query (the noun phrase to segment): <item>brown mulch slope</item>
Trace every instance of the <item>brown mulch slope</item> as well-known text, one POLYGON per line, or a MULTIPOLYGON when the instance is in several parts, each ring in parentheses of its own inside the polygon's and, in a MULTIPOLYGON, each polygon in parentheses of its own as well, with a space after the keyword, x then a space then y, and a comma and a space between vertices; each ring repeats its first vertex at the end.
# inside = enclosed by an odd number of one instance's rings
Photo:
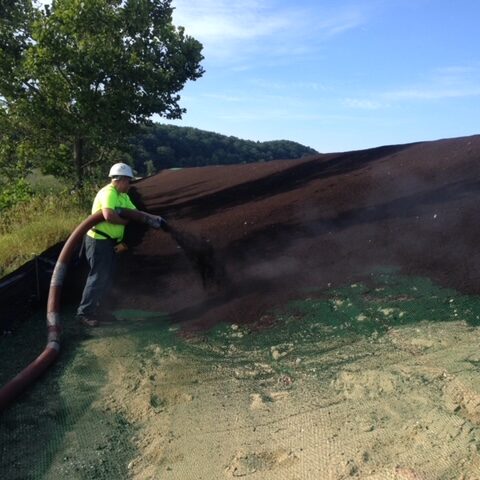
POLYGON ((177 320, 196 327, 212 325, 219 321, 256 322, 273 306, 305 294, 305 289, 344 285, 356 281, 365 281, 377 267, 397 267, 401 273, 426 276, 441 284, 469 293, 480 293, 480 261, 478 208, 480 203, 480 135, 468 137, 377 148, 360 151, 326 154, 295 160, 228 166, 219 166, 165 171, 135 184, 132 194, 139 208, 164 216, 179 228, 208 239, 215 248, 216 257, 225 265, 228 277, 216 291, 205 291, 197 275, 185 256, 168 234, 131 227, 130 240, 134 247, 123 259, 117 293, 126 307, 167 311, 177 320))

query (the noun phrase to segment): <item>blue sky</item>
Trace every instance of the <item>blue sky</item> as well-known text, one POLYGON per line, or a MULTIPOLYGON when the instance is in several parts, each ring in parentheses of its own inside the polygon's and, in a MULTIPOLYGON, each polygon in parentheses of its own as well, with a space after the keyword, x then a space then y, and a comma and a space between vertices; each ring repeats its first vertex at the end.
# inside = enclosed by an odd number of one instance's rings
POLYGON ((175 25, 185 27, 187 33, 204 44, 204 76, 195 82, 189 82, 181 93, 181 105, 188 110, 181 121, 161 122, 193 127, 252 140, 292 140, 325 152, 342 151, 480 133, 480 1, 476 0, 291 0, 173 0, 175 25))

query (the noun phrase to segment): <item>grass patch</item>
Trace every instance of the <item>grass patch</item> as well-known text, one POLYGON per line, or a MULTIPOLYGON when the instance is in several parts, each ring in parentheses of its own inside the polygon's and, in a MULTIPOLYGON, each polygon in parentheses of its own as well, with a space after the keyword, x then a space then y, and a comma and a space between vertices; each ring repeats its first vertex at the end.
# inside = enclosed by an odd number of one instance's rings
POLYGON ((41 195, 57 194, 61 194, 65 189, 65 184, 61 180, 57 178, 52 175, 43 175, 37 168, 33 172, 26 176, 26 181, 34 192, 41 195))
POLYGON ((0 277, 6 275, 41 253, 56 243, 65 240, 78 224, 88 216, 89 210, 82 196, 64 191, 60 193, 50 193, 34 194, 26 201, 18 203, 7 209, 2 210, 0 217, 0 277))

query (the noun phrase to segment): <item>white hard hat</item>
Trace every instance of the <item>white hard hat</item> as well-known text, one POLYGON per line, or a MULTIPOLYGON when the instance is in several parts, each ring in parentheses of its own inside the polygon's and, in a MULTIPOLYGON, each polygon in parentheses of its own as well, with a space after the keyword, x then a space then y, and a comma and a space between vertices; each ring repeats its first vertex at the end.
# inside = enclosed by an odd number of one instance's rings
POLYGON ((109 173, 109 177, 123 176, 133 178, 134 176, 131 167, 124 163, 115 163, 111 168, 109 173))

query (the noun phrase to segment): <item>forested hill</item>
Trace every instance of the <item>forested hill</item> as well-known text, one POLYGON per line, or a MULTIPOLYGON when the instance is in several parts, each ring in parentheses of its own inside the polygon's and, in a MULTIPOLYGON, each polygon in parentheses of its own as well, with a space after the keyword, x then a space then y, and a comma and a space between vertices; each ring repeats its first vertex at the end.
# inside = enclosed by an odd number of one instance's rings
POLYGON ((280 159, 292 159, 318 153, 313 149, 292 141, 282 140, 259 142, 248 140, 243 140, 232 136, 228 136, 189 127, 182 127, 158 124, 142 127, 141 133, 134 137, 130 143, 132 147, 132 163, 139 174, 153 174, 164 168, 247 163, 280 159))

